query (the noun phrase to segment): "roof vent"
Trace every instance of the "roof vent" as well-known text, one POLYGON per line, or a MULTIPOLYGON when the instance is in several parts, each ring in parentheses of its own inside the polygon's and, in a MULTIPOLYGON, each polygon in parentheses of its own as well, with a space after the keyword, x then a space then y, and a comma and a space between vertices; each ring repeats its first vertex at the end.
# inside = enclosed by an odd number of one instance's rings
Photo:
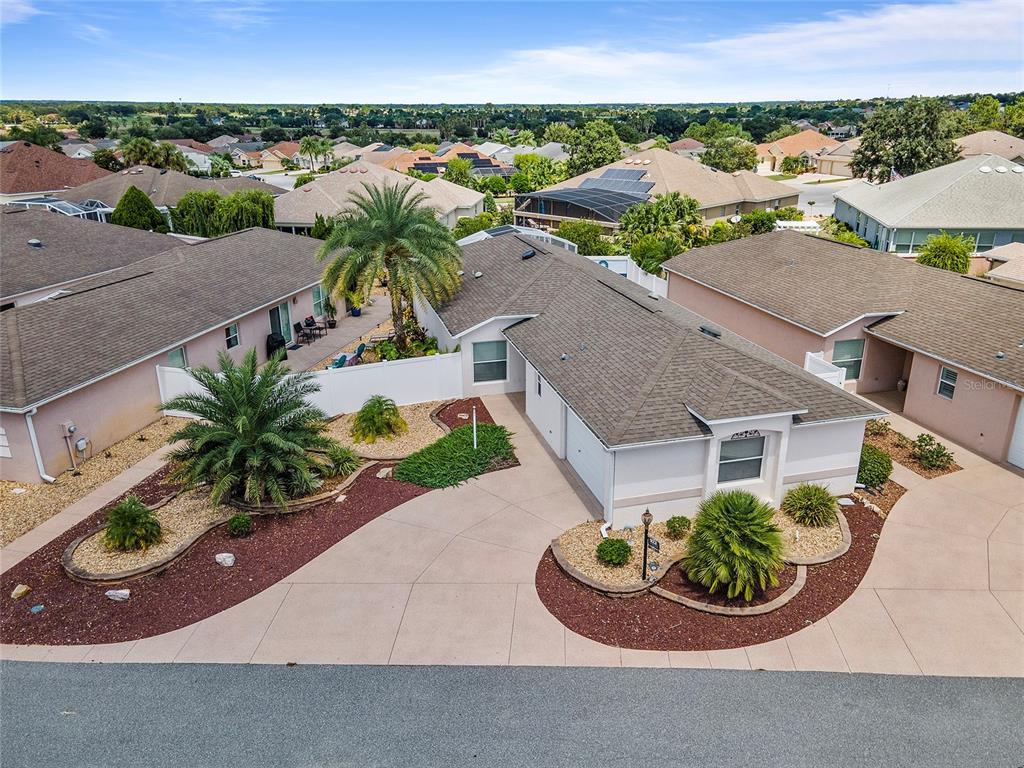
POLYGON ((977 169, 982 173, 990 173, 992 170, 992 168, 986 165, 982 166, 977 169))
POLYGON ((705 324, 699 326, 700 332, 710 337, 715 338, 721 338, 721 331, 715 327, 705 324))
POLYGON ((523 252, 521 256, 522 260, 527 260, 532 258, 536 255, 536 251, 534 249, 530 249, 523 252))
POLYGON ((995 172, 1002 174, 1007 172, 1009 170, 1004 166, 997 166, 995 170, 997 171, 995 172))
POLYGON ((649 298, 656 301, 660 298, 656 293, 652 292, 648 294, 648 298, 649 298))
POLYGON ((569 360, 569 356, 567 353, 563 353, 560 357, 561 362, 562 361, 567 361, 569 360))
POLYGON ((1015 173, 1024 173, 1024 167, 1020 166, 1013 166, 1011 170, 1015 173))
POLYGON ((652 161, 650 159, 646 159, 642 161, 644 165, 650 165, 652 161))
POLYGON ((465 274, 463 270, 458 270, 457 274, 461 277, 465 274))
POLYGON ((34 248, 43 248, 43 243, 39 239, 33 238, 27 241, 28 246, 34 248))
POLYGON ((632 164, 633 161, 630 159, 625 159, 624 162, 624 164, 628 164, 626 165, 632 164))
POLYGON ((997 351, 995 355, 996 359, 1001 360, 1005 359, 1006 355, 1005 352, 1001 351, 997 351))
POLYGON ((483 275, 482 271, 477 271, 473 272, 473 277, 477 279, 481 278, 483 275))

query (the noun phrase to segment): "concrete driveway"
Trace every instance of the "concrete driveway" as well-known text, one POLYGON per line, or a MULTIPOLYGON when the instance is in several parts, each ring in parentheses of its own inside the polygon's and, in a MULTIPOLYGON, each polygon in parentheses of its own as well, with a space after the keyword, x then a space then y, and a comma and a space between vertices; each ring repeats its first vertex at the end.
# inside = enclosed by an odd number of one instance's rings
POLYGON ((806 174, 794 179, 779 182, 795 189, 799 192, 798 207, 808 215, 832 216, 835 208, 834 193, 855 184, 864 183, 859 179, 849 179, 821 184, 815 184, 807 183, 823 177, 814 174, 806 174), (807 205, 813 200, 814 205, 807 205))
MULTIPOLYGON (((142 641, 84 647, 5 646, 4 658, 59 661, 194 662, 634 666, 662 666, 943 675, 1024 676, 1024 478, 960 449, 955 452, 963 471, 928 481, 897 465, 894 478, 909 489, 886 521, 874 560, 860 588, 831 615, 786 638, 751 647, 707 652, 638 651, 602 645, 564 628, 540 603, 534 584, 535 569, 550 540, 565 529, 599 514, 596 505, 545 449, 512 399, 485 398, 493 417, 513 430, 520 467, 482 476, 458 488, 424 494, 368 524, 273 587, 243 603, 192 626, 142 641)), ((893 415, 892 424, 916 436, 919 428, 893 415)))

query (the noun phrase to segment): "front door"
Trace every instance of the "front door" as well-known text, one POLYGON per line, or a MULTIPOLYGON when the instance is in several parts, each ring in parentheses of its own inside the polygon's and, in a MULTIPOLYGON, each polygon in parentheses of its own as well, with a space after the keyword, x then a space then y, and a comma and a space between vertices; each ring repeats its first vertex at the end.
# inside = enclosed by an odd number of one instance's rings
POLYGON ((280 333, 288 344, 293 341, 290 313, 288 302, 284 302, 270 310, 270 319, 271 329, 273 333, 280 333))

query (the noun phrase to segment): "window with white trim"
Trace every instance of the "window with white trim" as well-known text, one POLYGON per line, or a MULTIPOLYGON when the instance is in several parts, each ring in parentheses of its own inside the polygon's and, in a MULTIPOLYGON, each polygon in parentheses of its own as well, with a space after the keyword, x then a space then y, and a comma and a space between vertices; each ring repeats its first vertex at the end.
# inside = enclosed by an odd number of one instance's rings
POLYGON ((473 343, 473 383, 480 383, 502 381, 507 379, 507 343, 504 339, 495 341, 485 341, 473 343))
POLYGON ((940 368, 940 375, 937 390, 937 394, 942 397, 952 400, 954 396, 958 375, 956 371, 945 367, 940 368))
POLYGON ((313 306, 313 313, 314 317, 320 317, 324 315, 324 292, 320 284, 314 286, 312 290, 313 306))
POLYGON ((240 342, 239 337, 239 333, 237 324, 231 324, 225 328, 226 346, 227 349, 231 349, 239 345, 240 342))
POLYGON ((718 474, 718 482, 721 483, 760 478, 762 469, 766 438, 760 436, 721 441, 718 474))
POLYGON ((168 365, 172 367, 183 368, 187 368, 187 360, 185 347, 184 346, 171 350, 168 354, 168 365))
POLYGON ((846 369, 846 380, 858 380, 860 375, 865 343, 865 339, 851 339, 847 340, 838 340, 834 343, 832 365, 846 369))

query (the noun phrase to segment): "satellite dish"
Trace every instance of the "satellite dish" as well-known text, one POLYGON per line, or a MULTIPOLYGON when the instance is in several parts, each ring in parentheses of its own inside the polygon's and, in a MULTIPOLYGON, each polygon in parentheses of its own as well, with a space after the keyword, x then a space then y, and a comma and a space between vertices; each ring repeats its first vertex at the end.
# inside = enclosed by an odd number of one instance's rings
POLYGON ((733 215, 733 216, 729 218, 729 221, 734 224, 739 223, 742 219, 742 217, 738 215, 733 215))

